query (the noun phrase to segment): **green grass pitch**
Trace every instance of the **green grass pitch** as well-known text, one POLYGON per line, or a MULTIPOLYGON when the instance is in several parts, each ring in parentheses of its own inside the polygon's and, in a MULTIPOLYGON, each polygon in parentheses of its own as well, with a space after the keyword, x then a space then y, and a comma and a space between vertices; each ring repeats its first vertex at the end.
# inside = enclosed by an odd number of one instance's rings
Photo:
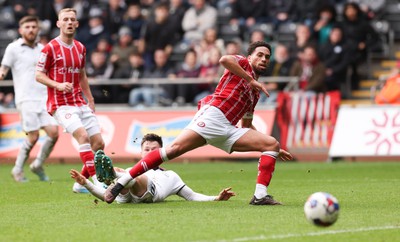
MULTIPOLYGON (((187 202, 177 196, 172 196, 162 203, 154 204, 107 204, 103 202, 95 203, 95 198, 89 195, 75 194, 71 190, 73 182, 68 173, 70 168, 81 169, 79 164, 50 164, 45 168, 52 182, 39 182, 26 166, 25 171, 30 182, 23 184, 16 184, 10 177, 11 165, 0 165, 0 215, 0 241, 237 241, 363 241, 400 241, 400 162, 366 162, 310 163, 278 162, 269 191, 278 200, 285 204, 281 206, 250 206, 248 203, 254 191, 257 168, 257 162, 246 162, 174 163, 167 163, 162 167, 176 171, 193 190, 206 194, 216 194, 223 188, 231 186, 238 195, 227 202, 187 202), (303 212, 303 205, 308 196, 317 191, 329 192, 338 198, 340 205, 340 214, 337 223, 327 228, 319 228, 306 222, 303 212)), ((114 164, 121 167, 128 167, 128 164, 114 164)))

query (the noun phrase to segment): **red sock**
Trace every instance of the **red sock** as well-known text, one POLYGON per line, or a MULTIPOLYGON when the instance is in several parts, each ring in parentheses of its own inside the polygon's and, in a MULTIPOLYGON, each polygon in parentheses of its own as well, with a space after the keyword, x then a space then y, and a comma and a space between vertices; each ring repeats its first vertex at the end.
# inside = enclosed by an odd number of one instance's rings
POLYGON ((132 178, 134 178, 142 174, 148 170, 150 169, 157 168, 162 162, 163 164, 163 160, 160 153, 160 149, 158 149, 150 152, 143 158, 137 163, 133 166, 129 172, 132 178))
POLYGON ((82 167, 81 173, 87 180, 90 176, 90 175, 88 171, 88 170, 84 164, 82 167))
POLYGON ((80 151, 80 156, 83 163, 86 168, 86 169, 90 176, 96 175, 94 164, 94 155, 92 151, 91 150, 89 151, 80 151))
POLYGON ((272 155, 263 153, 259 159, 258 170, 257 184, 261 184, 266 186, 267 188, 272 178, 272 175, 275 169, 276 157, 272 155))

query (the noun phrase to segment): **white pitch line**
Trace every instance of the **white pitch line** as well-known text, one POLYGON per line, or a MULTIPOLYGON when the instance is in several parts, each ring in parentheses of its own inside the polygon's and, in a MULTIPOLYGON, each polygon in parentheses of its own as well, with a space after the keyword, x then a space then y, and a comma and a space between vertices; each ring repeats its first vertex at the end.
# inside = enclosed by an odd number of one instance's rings
POLYGON ((268 236, 262 235, 251 237, 236 238, 231 240, 215 240, 218 242, 226 242, 231 241, 236 242, 251 241, 264 240, 279 239, 283 239, 297 237, 306 237, 319 236, 332 234, 353 233, 370 231, 385 230, 396 229, 400 229, 400 226, 384 226, 380 227, 373 227, 357 228, 353 229, 337 230, 333 230, 314 232, 305 233, 291 234, 272 235, 268 236))

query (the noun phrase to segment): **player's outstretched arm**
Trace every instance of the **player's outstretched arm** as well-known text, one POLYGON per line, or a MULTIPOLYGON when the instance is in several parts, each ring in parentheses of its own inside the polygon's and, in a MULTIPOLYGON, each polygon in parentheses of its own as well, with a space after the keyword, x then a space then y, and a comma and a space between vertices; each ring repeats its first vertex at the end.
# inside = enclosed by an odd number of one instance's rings
POLYGON ((81 174, 77 171, 73 169, 71 169, 69 173, 70 173, 71 177, 72 178, 78 183, 88 189, 89 192, 96 197, 104 201, 104 194, 106 189, 105 189, 102 187, 94 185, 93 183, 88 180, 81 174))
POLYGON ((77 171, 73 169, 71 169, 70 172, 71 178, 72 178, 79 184, 84 186, 86 183, 86 178, 81 174, 77 171))
POLYGON ((230 187, 223 189, 220 193, 216 198, 215 201, 226 201, 230 199, 231 197, 236 195, 232 190, 231 192, 231 187, 230 187))
POLYGON ((197 201, 201 202, 208 201, 219 201, 228 200, 230 197, 234 196, 234 193, 230 191, 230 188, 225 189, 217 196, 210 196, 195 192, 189 187, 188 186, 184 186, 179 192, 177 195, 189 201, 197 201))

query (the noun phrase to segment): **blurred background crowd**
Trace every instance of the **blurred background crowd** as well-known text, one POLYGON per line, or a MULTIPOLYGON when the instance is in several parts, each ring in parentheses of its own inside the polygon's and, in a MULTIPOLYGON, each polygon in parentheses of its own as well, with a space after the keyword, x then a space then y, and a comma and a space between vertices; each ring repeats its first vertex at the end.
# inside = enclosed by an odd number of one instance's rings
MULTIPOLYGON (((214 85, 222 73, 218 60, 223 54, 237 54, 246 55, 246 47, 253 41, 264 40, 272 44, 273 50, 270 67, 264 76, 297 76, 299 80, 299 89, 308 92, 322 92, 338 90, 346 96, 344 89, 357 90, 364 73, 359 71, 359 66, 366 61, 369 52, 382 51, 382 37, 373 22, 384 17, 386 1, 381 0, 238 0, 65 0, 0 0, 0 30, 2 34, 0 45, 0 60, 7 44, 17 37, 18 20, 27 14, 36 15, 41 19, 40 41, 44 44, 58 35, 59 31, 56 27, 57 13, 61 8, 72 7, 77 10, 80 25, 75 39, 84 43, 87 49, 87 73, 91 83, 106 79, 112 80, 132 78, 136 79, 169 78, 203 78, 204 84, 163 84, 156 87, 143 81, 139 84, 95 85, 91 86, 96 103, 125 103, 133 107, 183 105, 195 105, 198 100, 213 91, 214 85)), ((3 87, 0 97, 4 106, 12 106, 12 87, 3 87)), ((272 94, 284 90, 286 82, 267 83, 272 94)), ((275 101, 271 98, 264 101, 275 101)))

